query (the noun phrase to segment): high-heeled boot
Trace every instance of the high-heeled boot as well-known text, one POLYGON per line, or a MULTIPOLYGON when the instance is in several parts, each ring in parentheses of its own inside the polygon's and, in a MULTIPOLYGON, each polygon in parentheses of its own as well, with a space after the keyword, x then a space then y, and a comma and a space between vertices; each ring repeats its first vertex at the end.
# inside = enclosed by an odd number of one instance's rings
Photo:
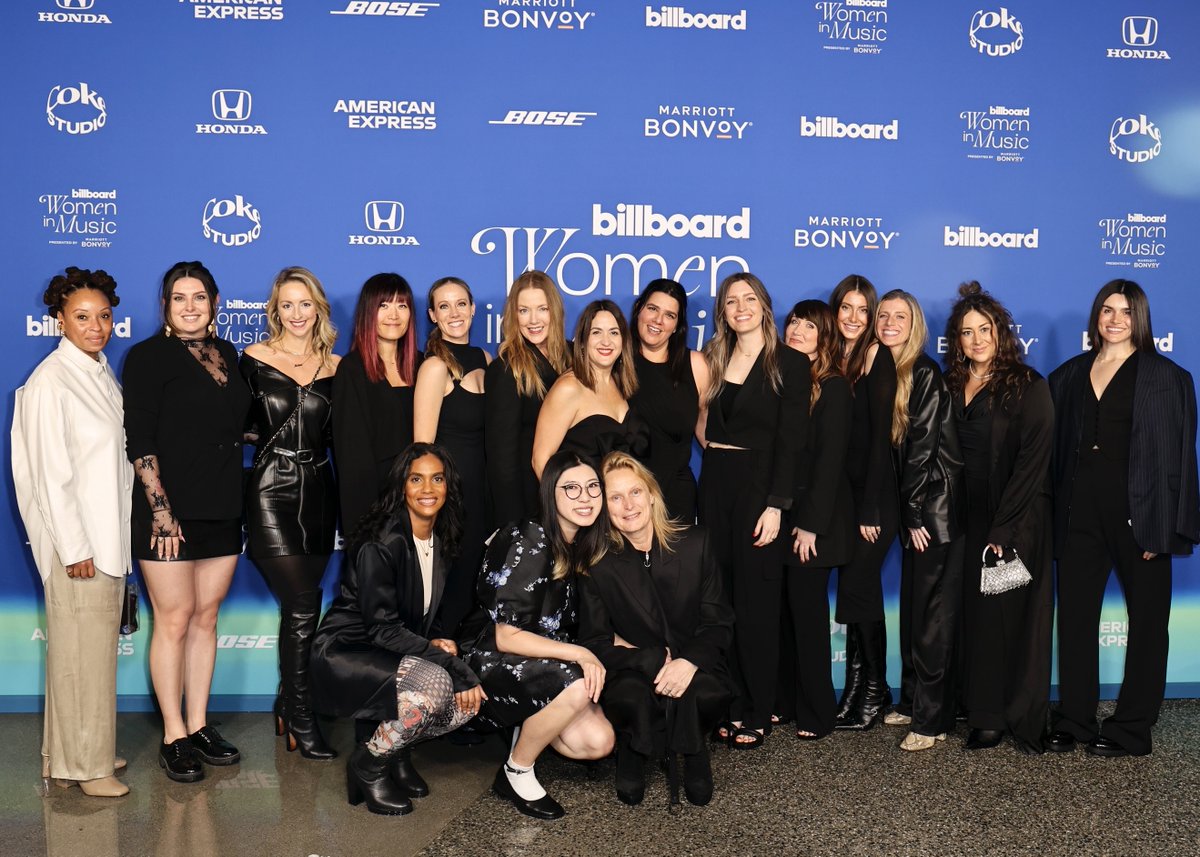
POLYGON ((283 706, 283 718, 288 752, 298 749, 303 757, 318 760, 330 760, 338 754, 325 742, 311 707, 308 677, 308 666, 313 637, 317 626, 322 595, 320 589, 297 594, 289 609, 282 614, 279 640, 283 706))
POLYGON ((400 750, 392 757, 391 768, 391 775, 394 782, 404 794, 411 798, 419 798, 428 796, 430 790, 427 783, 413 765, 411 759, 411 747, 406 746, 400 750))
POLYGON ((365 801, 370 812, 383 815, 403 815, 412 811, 413 805, 391 778, 390 770, 394 757, 399 750, 385 756, 376 756, 369 751, 366 744, 357 744, 347 762, 347 796, 350 805, 357 806, 365 801))
POLYGON ((857 720, 857 711, 861 699, 863 686, 863 665, 859 643, 859 623, 847 623, 846 628, 845 667, 844 685, 835 716, 835 728, 841 729, 852 728, 857 720))
POLYGON ((863 663, 863 687, 861 699, 854 722, 844 726, 839 724, 837 728, 858 731, 869 730, 881 720, 890 701, 890 691, 886 677, 886 626, 884 621, 861 623, 859 630, 859 646, 863 663))

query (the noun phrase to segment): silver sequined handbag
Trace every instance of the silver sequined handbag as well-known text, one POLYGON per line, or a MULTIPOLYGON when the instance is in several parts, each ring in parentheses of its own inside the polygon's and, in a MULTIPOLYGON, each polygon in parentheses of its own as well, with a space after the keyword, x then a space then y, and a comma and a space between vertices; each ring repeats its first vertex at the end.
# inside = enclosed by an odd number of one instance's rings
POLYGON ((1032 580, 1032 576, 1014 548, 1009 548, 1003 555, 999 555, 996 564, 990 566, 986 560, 991 547, 985 545, 981 559, 982 564, 980 592, 984 595, 997 595, 1029 584, 1032 580))

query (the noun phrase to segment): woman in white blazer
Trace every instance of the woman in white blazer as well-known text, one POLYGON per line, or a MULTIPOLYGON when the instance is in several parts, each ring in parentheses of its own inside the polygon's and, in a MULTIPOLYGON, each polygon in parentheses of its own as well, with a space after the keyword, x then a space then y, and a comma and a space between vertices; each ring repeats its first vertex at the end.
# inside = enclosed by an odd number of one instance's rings
POLYGON ((116 283, 106 272, 70 268, 52 280, 42 297, 51 315, 59 321, 64 335, 55 351, 46 357, 16 394, 12 435, 12 466, 18 504, 45 592, 47 624, 46 700, 42 752, 44 773, 65 787, 77 783, 88 796, 119 797, 130 791, 115 775, 116 655, 124 579, 130 570, 130 511, 133 473, 126 455, 121 391, 103 352, 112 332, 116 283))

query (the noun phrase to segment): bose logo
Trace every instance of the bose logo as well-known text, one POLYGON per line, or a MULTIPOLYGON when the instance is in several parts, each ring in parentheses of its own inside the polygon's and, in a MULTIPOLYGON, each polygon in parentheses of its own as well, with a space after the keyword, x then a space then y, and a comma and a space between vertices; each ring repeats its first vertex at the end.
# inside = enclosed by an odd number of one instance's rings
POLYGON ((402 203, 394 200, 374 200, 365 204, 364 217, 367 229, 373 232, 393 233, 401 230, 404 220, 404 207, 402 203))
POLYGON ((351 0, 343 10, 331 10, 329 14, 338 15, 383 16, 394 17, 424 17, 430 9, 439 7, 440 3, 418 2, 387 2, 383 0, 351 0))
POLYGON ((1122 26, 1122 34, 1125 45, 1147 47, 1156 44, 1158 33, 1158 23, 1156 18, 1145 16, 1130 16, 1123 19, 1122 26))
POLYGON ((213 243, 231 247, 248 245, 262 234, 261 216, 258 210, 248 203, 239 193, 231 199, 220 199, 212 198, 205 204, 202 220, 204 238, 211 239, 213 243), (212 223, 231 217, 242 218, 251 224, 251 228, 238 232, 227 232, 215 227, 212 223))
POLYGON ((1023 27, 1020 21, 1010 15, 1006 7, 1002 7, 997 11, 976 11, 972 17, 969 29, 969 44, 980 53, 996 57, 1008 56, 1019 51, 1023 45, 1023 27), (990 38, 1001 35, 1003 30, 1007 30, 1015 37, 1006 42, 995 43, 984 40, 982 31, 992 31, 985 34, 990 38))
POLYGON ((87 10, 92 8, 94 4, 94 0, 56 0, 56 4, 59 8, 67 10, 87 10))
POLYGON ((489 120, 489 124, 502 125, 553 126, 570 126, 575 127, 582 126, 586 119, 598 115, 593 112, 536 111, 514 110, 509 110, 503 120, 489 120))
POLYGON ((1138 119, 1118 117, 1111 126, 1109 139, 1110 145, 1110 153, 1130 163, 1144 163, 1154 158, 1161 152, 1162 146, 1161 132, 1153 122, 1149 121, 1145 114, 1139 114, 1138 119), (1153 144, 1148 149, 1131 150, 1118 144, 1118 140, 1133 136, 1147 137, 1153 144))
POLYGON ((105 100, 91 89, 87 83, 82 82, 77 86, 56 86, 51 89, 47 98, 46 112, 48 123, 57 130, 74 135, 81 135, 90 133, 104 127, 107 117, 105 100), (56 112, 60 108, 81 105, 94 109, 97 113, 96 117, 86 120, 70 120, 59 117, 56 112))
POLYGON ((246 90, 223 89, 214 91, 212 95, 212 110, 214 118, 224 121, 245 121, 251 116, 252 98, 250 92, 246 90))

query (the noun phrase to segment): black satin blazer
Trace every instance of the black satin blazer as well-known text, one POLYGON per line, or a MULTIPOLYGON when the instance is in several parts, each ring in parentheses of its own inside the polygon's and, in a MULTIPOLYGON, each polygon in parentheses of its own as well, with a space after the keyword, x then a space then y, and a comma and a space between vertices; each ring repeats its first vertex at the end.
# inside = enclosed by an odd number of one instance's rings
POLYGON ((909 542, 908 529, 927 528, 932 544, 945 544, 963 534, 964 464, 959 445, 951 395, 937 366, 926 354, 921 354, 913 367, 913 384, 908 404, 909 424, 908 431, 897 453, 900 493, 901 535, 907 547, 909 542))

